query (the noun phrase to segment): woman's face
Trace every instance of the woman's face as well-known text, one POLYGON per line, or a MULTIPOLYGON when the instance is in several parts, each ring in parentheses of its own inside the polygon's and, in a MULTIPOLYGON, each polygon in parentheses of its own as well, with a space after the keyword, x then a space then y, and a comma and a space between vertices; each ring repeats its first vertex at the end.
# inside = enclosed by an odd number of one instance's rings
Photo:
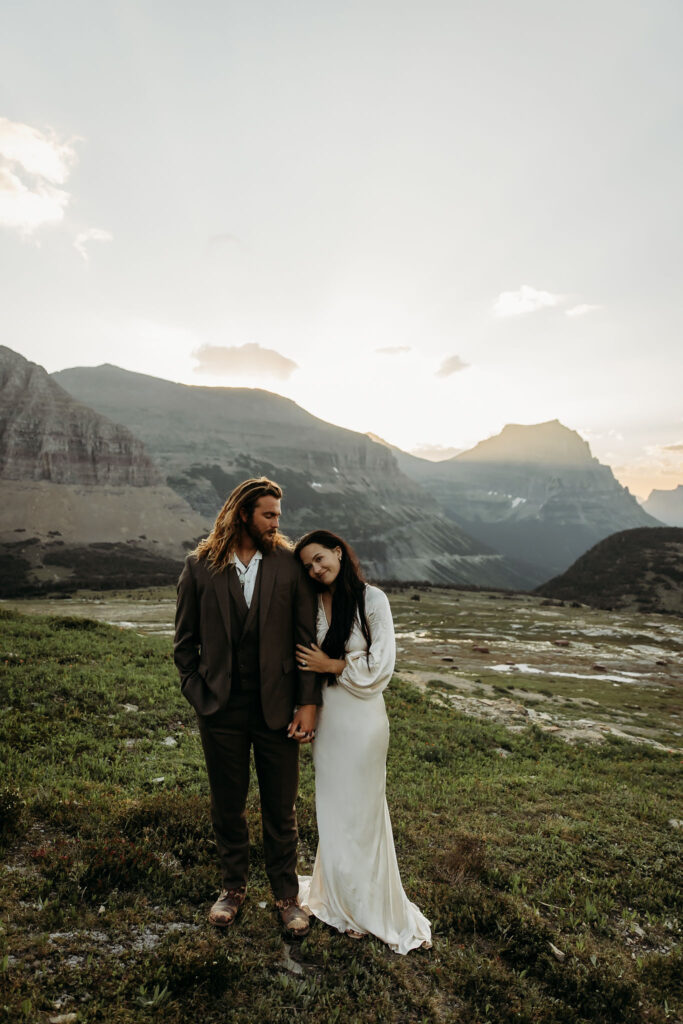
POLYGON ((342 554, 340 546, 330 549, 318 543, 310 543, 300 550, 300 557, 304 568, 311 578, 323 586, 329 587, 336 579, 340 571, 342 554))

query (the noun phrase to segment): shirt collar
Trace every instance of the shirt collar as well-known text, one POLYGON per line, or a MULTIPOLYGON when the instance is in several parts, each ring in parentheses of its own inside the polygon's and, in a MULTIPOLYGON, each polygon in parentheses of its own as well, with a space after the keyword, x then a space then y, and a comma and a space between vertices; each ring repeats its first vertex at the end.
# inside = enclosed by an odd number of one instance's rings
POLYGON ((244 565, 235 553, 233 553, 232 560, 240 570, 243 573, 247 572, 250 567, 255 563, 262 560, 263 555, 261 551, 257 550, 250 560, 248 566, 244 565))

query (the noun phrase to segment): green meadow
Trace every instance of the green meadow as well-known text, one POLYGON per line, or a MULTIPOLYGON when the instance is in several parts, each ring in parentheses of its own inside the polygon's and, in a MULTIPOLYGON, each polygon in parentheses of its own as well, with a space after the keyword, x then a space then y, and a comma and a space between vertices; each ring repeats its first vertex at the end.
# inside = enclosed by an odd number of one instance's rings
MULTIPOLYGON (((410 643, 386 698, 392 733, 386 785, 404 888, 433 922, 434 948, 399 957, 371 937, 357 943, 317 922, 301 945, 288 945, 281 934, 263 868, 257 793, 252 789, 249 806, 253 853, 248 900, 235 927, 222 933, 205 922, 219 883, 203 758, 192 712, 180 694, 167 636, 146 636, 87 618, 26 615, 0 608, 0 1018, 16 1022, 240 1022, 507 1022, 651 1024, 680 1020, 682 967, 680 946, 681 844, 680 756, 667 725, 665 749, 605 733, 602 742, 566 742, 540 719, 508 726, 465 713, 451 695, 496 701, 510 695, 531 707, 566 685, 510 666, 509 677, 480 663, 484 611, 496 612, 497 636, 503 636, 500 615, 523 620, 528 602, 481 601, 480 614, 448 622, 446 595, 397 598, 397 622, 410 643)), ((303 750, 299 810, 301 874, 311 870, 317 841, 311 751, 303 750)), ((653 730, 673 692, 644 688, 645 698, 603 682, 594 690, 615 715, 635 704, 653 730)), ((577 682, 578 700, 592 700, 589 681, 577 682)), ((534 634, 551 651, 557 625, 549 636, 534 634)), ((529 612, 529 630, 546 620, 529 612)), ((611 656, 610 638, 604 640, 603 661, 611 656)))

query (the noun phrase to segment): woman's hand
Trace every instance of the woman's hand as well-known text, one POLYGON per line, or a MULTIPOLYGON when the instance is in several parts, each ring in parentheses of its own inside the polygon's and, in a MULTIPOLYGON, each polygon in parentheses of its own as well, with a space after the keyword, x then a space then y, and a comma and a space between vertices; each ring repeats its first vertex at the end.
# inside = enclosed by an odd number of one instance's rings
POLYGON ((297 663, 301 669, 321 674, 332 674, 339 675, 345 666, 345 661, 338 659, 330 659, 317 645, 312 643, 309 648, 297 643, 295 656, 297 663))
POLYGON ((289 738, 293 738, 301 745, 311 743, 315 738, 316 733, 315 729, 317 713, 318 708, 314 705, 303 705, 296 709, 292 721, 288 727, 288 734, 289 738))

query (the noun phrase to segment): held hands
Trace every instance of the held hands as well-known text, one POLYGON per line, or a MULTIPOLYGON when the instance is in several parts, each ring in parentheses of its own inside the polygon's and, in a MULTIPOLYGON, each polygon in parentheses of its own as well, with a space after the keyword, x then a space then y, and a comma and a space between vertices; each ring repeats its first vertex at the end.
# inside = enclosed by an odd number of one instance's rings
POLYGON ((292 722, 288 725, 288 737, 293 738, 300 744, 306 744, 312 742, 315 737, 315 729, 317 713, 317 705, 303 705, 296 709, 292 722))
MULTIPOLYGON (((312 643, 309 648, 300 644, 296 645, 295 657, 297 664, 301 669, 321 674, 330 674, 339 675, 344 669, 346 661, 329 658, 317 645, 312 643)), ((295 739, 300 744, 310 743, 314 740, 317 711, 316 705, 303 705, 296 710, 293 719, 288 728, 288 736, 295 739)))

